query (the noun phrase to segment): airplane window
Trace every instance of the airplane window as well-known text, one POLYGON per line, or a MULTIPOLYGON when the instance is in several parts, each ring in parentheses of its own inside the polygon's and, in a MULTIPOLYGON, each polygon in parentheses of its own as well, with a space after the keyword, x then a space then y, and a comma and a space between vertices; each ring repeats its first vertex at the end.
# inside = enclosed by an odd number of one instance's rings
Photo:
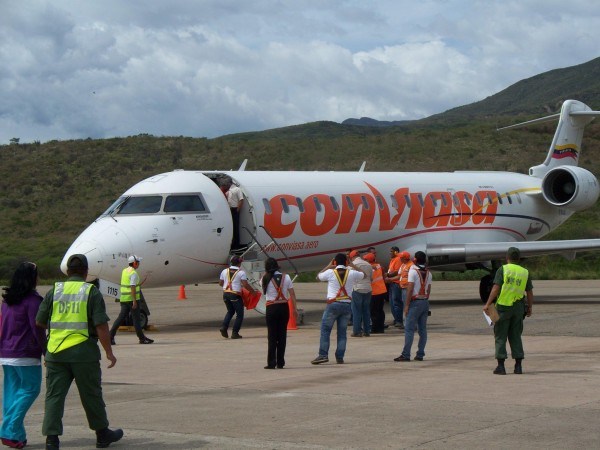
POLYGON ((122 204, 126 201, 128 197, 121 197, 115 201, 105 212, 103 212, 101 216, 106 216, 111 215, 116 213, 116 212, 122 204))
POLYGON ((488 202, 490 205, 493 204, 494 201, 490 193, 487 193, 487 198, 488 202))
POLYGON ((433 194, 429 194, 429 197, 434 207, 437 207, 437 200, 433 194))
POLYGON ((404 196, 406 204, 409 208, 413 207, 411 205, 411 201, 409 195, 405 194, 404 196))
POLYGON ((272 211, 270 206, 270 202, 265 198, 262 199, 266 214, 272 214, 272 211))
POLYGON ((296 196, 296 201, 298 208, 300 212, 304 212, 304 206, 301 198, 297 197, 296 196))
POLYGON ((458 210, 460 203, 458 197, 455 193, 452 193, 452 197, 454 205, 458 210))
POLYGON ((376 196, 376 201, 379 209, 382 210, 384 209, 384 205, 383 200, 380 195, 376 196))
POLYGON ((281 198, 281 202, 284 214, 285 213, 289 213, 289 207, 287 202, 285 198, 281 198))
POLYGON ((500 204, 503 204, 502 196, 498 193, 497 194, 498 203, 500 204))
POLYGON ((417 196, 417 198, 421 207, 425 206, 424 205, 424 202, 422 196, 422 195, 420 192, 417 196))
POLYGON ((336 200, 333 196, 331 196, 329 197, 334 211, 339 211, 339 206, 336 200))
POLYGON ((118 211, 118 215, 133 214, 150 214, 159 212, 162 202, 162 196, 139 196, 135 197, 129 197, 123 204, 118 211))
POLYGON ((164 212, 168 213, 179 212, 207 212, 206 208, 202 200, 199 195, 188 194, 186 195, 169 195, 166 199, 164 208, 164 212))
POLYGON ((394 195, 390 195, 391 199, 391 201, 392 207, 397 209, 398 208, 398 204, 394 195))
POLYGON ((352 200, 349 196, 345 196, 345 199, 347 204, 350 211, 352 211, 354 210, 354 206, 352 200))
POLYGON ((466 205, 470 206, 471 204, 471 199, 467 192, 464 193, 464 197, 466 204, 466 205))
POLYGON ((370 208, 370 206, 366 197, 364 196, 365 195, 361 196, 362 203, 365 210, 369 210, 370 208))
POLYGON ((509 193, 507 193, 506 196, 507 199, 509 204, 510 204, 514 203, 512 201, 512 199, 509 193))
POLYGON ((480 196, 479 191, 474 197, 479 206, 482 206, 483 204, 483 202, 480 196))
POLYGON ((516 193, 515 195, 518 203, 520 204, 522 203, 522 199, 521 198, 520 193, 516 193))
POLYGON ((314 201, 317 212, 321 212, 322 208, 322 206, 318 198, 319 197, 313 196, 313 201, 314 201))
POLYGON ((447 199, 445 195, 442 195, 441 197, 443 206, 445 207, 449 206, 448 205, 447 199))

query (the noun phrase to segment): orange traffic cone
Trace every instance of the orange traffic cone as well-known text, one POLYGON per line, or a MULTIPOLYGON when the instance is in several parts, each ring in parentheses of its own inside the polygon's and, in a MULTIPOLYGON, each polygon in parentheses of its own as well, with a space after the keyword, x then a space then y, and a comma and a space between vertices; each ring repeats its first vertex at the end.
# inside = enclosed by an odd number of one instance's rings
POLYGON ((296 330, 298 329, 296 319, 293 313, 293 304, 291 300, 291 298, 288 302, 289 312, 290 310, 289 318, 287 326, 287 330, 296 330))
POLYGON ((187 299, 185 291, 185 286, 183 285, 181 285, 179 291, 178 300, 183 300, 187 299))

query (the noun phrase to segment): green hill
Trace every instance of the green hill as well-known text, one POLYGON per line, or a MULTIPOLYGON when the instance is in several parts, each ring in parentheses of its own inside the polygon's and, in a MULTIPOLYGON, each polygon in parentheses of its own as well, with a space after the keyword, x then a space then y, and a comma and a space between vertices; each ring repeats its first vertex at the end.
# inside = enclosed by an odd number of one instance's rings
MULTIPOLYGON (((356 170, 367 160, 366 171, 508 170, 524 173, 545 158, 555 127, 549 124, 498 133, 495 129, 498 123, 507 124, 516 121, 508 108, 515 114, 525 114, 532 117, 557 111, 560 101, 569 98, 582 99, 595 109, 600 109, 598 78, 599 58, 583 65, 549 72, 519 83, 485 100, 428 119, 393 127, 346 125, 329 122, 318 122, 260 132, 235 134, 213 139, 178 137, 156 137, 148 135, 96 140, 92 139, 4 145, 0 147, 0 166, 4 175, 0 178, 0 230, 0 279, 7 279, 18 262, 28 259, 37 262, 44 278, 59 276, 58 265, 65 251, 76 236, 124 191, 137 182, 154 174, 175 169, 236 169, 247 157, 249 170, 356 170), (586 85, 575 73, 588 64, 597 76, 586 85), (543 92, 550 94, 543 102, 543 92)), ((596 207, 577 215, 553 234, 553 238, 579 238, 600 237, 599 229, 600 208, 596 207)), ((597 175, 600 173, 600 122, 586 127, 580 164, 597 175)), ((593 254, 561 267, 571 267, 574 277, 590 276, 590 266, 600 267, 597 256, 593 254)), ((545 261, 539 265, 550 271, 552 266, 545 261)))

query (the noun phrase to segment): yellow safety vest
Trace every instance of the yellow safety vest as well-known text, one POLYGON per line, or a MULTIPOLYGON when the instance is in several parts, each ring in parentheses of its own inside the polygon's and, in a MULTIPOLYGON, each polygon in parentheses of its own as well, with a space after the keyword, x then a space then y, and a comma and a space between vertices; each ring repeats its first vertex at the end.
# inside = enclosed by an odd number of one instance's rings
MULTIPOLYGON (((130 277, 133 273, 137 273, 133 267, 129 266, 122 271, 121 282, 121 289, 120 302, 131 302, 135 299, 132 298, 131 292, 130 277)), ((141 297, 140 295, 141 289, 138 275, 138 282, 136 286, 136 296, 135 301, 139 300, 141 297)))
POLYGON ((525 291, 528 278, 528 270, 518 265, 509 263, 503 266, 503 283, 501 292, 495 304, 506 306, 512 306, 514 302, 522 299, 525 295, 525 291))
POLYGON ((53 298, 52 311, 50 321, 49 334, 49 338, 47 346, 47 351, 51 353, 57 353, 86 341, 89 337, 87 306, 89 294, 93 285, 85 282, 77 281, 55 282, 53 298))

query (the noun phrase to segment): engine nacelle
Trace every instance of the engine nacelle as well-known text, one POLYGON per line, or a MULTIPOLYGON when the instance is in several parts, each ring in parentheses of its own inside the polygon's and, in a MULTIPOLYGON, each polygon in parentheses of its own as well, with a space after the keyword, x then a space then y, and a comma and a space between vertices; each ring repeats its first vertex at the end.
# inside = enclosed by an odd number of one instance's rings
POLYGON ((600 187, 597 178, 589 171, 580 167, 574 166, 561 166, 550 170, 546 174, 542 182, 542 192, 546 201, 555 206, 567 208, 571 210, 578 211, 586 209, 594 205, 600 194, 600 187))

